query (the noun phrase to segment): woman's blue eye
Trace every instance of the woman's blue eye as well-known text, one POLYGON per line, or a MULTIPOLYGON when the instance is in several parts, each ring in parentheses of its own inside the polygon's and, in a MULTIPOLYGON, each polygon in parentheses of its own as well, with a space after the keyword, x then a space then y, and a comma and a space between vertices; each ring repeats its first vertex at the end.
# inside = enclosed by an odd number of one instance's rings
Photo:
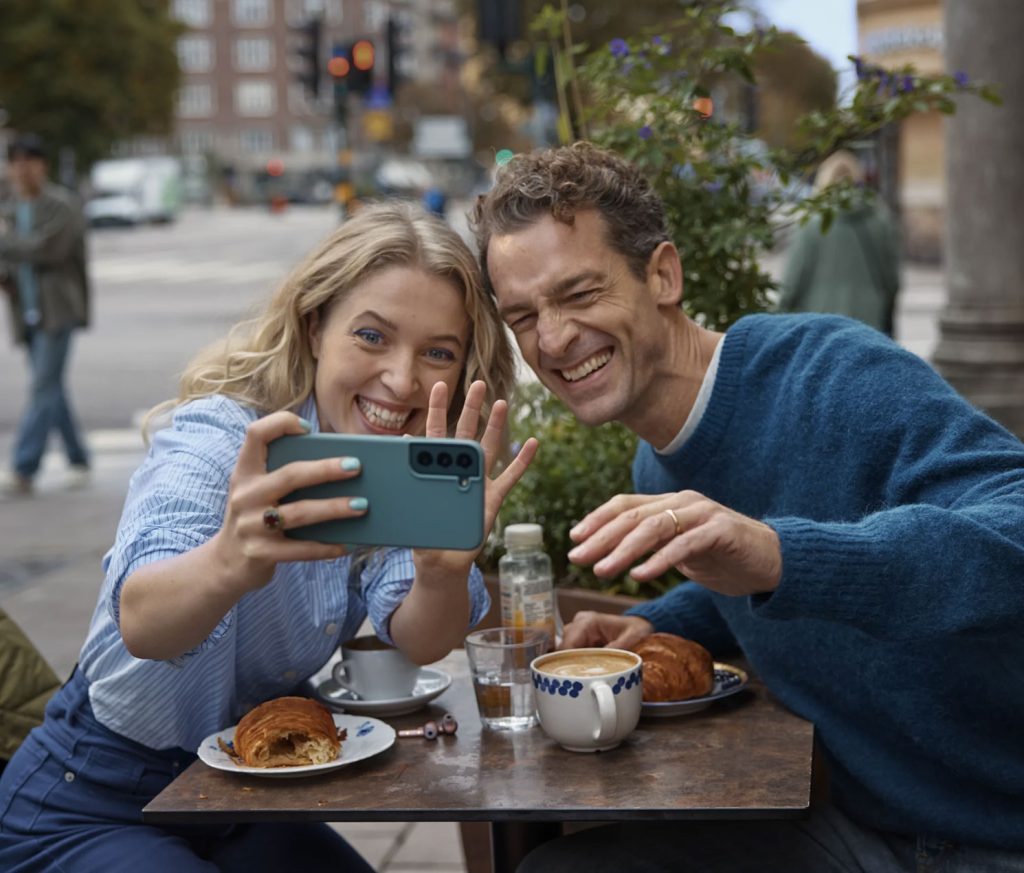
POLYGON ((371 344, 377 344, 383 341, 383 337, 380 332, 372 329, 360 329, 355 331, 355 335, 367 342, 371 344))
POLYGON ((428 355, 432 358, 441 361, 450 362, 455 360, 455 356, 454 353, 447 349, 441 348, 430 349, 428 355))

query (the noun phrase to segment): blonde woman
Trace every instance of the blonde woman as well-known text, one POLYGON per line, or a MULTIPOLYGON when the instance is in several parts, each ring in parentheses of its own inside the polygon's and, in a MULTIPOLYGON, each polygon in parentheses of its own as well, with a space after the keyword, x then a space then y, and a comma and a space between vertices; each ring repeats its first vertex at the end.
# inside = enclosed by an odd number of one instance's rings
MULTIPOLYGON (((147 458, 133 477, 114 545, 103 561, 106 576, 78 668, 48 708, 46 722, 21 746, 0 781, 0 869, 147 871, 369 870, 366 863, 325 825, 283 824, 175 831, 142 825, 140 809, 192 760, 199 742, 265 700, 285 694, 322 666, 368 615, 380 637, 393 643, 419 664, 444 656, 484 614, 489 603, 471 552, 380 550, 355 563, 344 547, 287 539, 282 530, 327 519, 356 517, 368 509, 360 498, 277 503, 297 487, 357 476, 358 457, 298 463, 266 473, 267 443, 282 435, 314 432, 477 437, 480 422, 487 422, 481 441, 489 471, 500 448, 514 361, 492 299, 482 289, 476 262, 460 238, 441 221, 414 207, 397 203, 366 207, 321 244, 287 279, 258 318, 233 330, 228 342, 196 359, 182 379, 170 426, 156 432, 147 458)), ((486 489, 488 531, 506 494, 526 469, 537 448, 531 440, 486 489)))

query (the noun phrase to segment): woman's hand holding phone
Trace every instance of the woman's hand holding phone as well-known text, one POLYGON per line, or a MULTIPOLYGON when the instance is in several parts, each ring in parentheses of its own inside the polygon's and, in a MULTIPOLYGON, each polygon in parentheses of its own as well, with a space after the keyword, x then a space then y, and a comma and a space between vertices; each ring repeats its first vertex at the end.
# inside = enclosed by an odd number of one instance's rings
POLYGON ((359 475, 360 465, 336 458, 293 462, 268 473, 267 468, 267 444, 282 436, 308 433, 309 426, 294 413, 281 411, 265 416, 249 425, 230 483, 223 525, 218 535, 217 554, 227 567, 237 569, 239 585, 245 590, 253 590, 269 583, 278 562, 335 559, 347 553, 346 546, 291 538, 283 535, 285 530, 327 520, 357 517, 367 510, 352 507, 352 498, 312 499, 280 504, 281 499, 297 489, 327 482, 349 479, 359 475))

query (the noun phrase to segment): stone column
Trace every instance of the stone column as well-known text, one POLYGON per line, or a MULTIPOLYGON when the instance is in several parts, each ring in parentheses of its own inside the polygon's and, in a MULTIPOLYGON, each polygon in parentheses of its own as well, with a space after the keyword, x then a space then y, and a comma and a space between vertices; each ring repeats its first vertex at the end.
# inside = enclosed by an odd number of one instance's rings
POLYGON ((1024 34, 1024 3, 1019 0, 944 0, 946 65, 948 72, 964 71, 970 78, 998 84, 1005 104, 997 107, 969 95, 959 100, 957 113, 946 120, 948 210, 946 237, 947 304, 940 317, 940 340, 933 359, 939 370, 966 398, 1024 438, 1024 222, 1020 217, 1024 208, 1024 56, 1021 39, 1024 34))

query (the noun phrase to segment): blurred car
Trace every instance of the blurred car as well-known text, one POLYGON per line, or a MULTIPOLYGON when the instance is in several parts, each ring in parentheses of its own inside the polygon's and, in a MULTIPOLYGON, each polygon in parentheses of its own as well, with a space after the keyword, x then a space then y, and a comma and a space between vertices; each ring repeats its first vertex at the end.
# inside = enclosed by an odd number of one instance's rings
POLYGON ((100 161, 93 166, 90 177, 92 195, 87 201, 84 208, 86 218, 92 226, 117 225, 134 225, 146 222, 170 222, 175 220, 181 205, 181 166, 177 159, 169 157, 148 157, 100 161))

